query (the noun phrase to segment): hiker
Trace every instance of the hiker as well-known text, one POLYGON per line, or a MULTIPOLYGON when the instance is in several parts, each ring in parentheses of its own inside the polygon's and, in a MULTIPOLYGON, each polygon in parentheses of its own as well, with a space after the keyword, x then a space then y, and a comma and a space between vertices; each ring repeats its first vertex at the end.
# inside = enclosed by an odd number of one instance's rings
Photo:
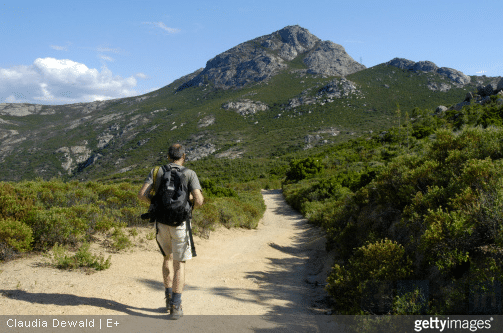
MULTIPOLYGON (((181 299, 184 283, 185 262, 195 256, 191 250, 191 241, 189 236, 190 218, 180 225, 176 227, 161 223, 155 221, 156 235, 156 240, 164 257, 162 269, 166 300, 166 307, 171 319, 179 319, 183 314, 181 303, 181 299)), ((186 186, 190 194, 189 199, 193 209, 202 205, 204 200, 200 184, 197 175, 193 170, 183 167, 186 156, 183 146, 179 144, 174 144, 169 148, 168 155, 169 163, 167 166, 178 170, 185 175, 186 186)), ((161 182, 159 179, 162 178, 163 168, 160 169, 156 172, 156 167, 150 172, 138 194, 139 199, 150 204, 152 197, 151 190, 153 189, 157 193, 161 182), (156 175, 155 190, 153 188, 154 180, 154 172, 156 175)))

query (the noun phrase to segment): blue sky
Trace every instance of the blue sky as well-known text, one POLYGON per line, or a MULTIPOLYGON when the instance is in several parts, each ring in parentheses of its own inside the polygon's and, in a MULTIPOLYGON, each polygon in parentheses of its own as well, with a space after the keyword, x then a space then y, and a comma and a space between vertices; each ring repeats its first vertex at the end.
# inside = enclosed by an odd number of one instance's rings
POLYGON ((322 40, 329 40, 342 45, 351 57, 369 67, 400 57, 415 61, 430 60, 440 67, 450 67, 471 75, 503 76, 503 42, 501 41, 503 2, 498 0, 484 1, 447 0, 399 1, 332 0, 328 1, 223 0, 151 1, 147 0, 97 1, 92 0, 70 1, 0 1, 0 103, 65 104, 140 95, 162 87, 181 77, 205 66, 206 61, 242 42, 271 33, 289 25, 300 25, 322 40))

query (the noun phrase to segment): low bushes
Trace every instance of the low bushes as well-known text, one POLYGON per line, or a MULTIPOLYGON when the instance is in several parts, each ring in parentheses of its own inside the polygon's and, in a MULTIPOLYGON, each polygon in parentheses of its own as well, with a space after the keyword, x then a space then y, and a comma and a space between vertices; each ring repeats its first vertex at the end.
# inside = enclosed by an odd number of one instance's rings
MULTIPOLYGON (((101 184, 97 182, 80 183, 75 181, 66 183, 58 180, 12 183, 0 183, 0 261, 12 256, 12 252, 43 251, 50 249, 57 244, 74 248, 92 239, 92 235, 97 232, 107 233, 110 247, 118 252, 133 245, 123 228, 149 224, 140 219, 140 215, 148 210, 148 206, 137 199, 138 186, 127 183, 109 184, 101 184)), ((255 228, 265 209, 260 190, 261 182, 229 185, 225 187, 217 186, 212 180, 202 180, 206 204, 194 211, 193 228, 194 234, 207 235, 214 228, 215 224, 222 224, 228 227, 238 227, 255 228)))
POLYGON ((323 166, 320 160, 310 157, 307 158, 294 160, 290 161, 290 167, 285 175, 287 180, 297 181, 308 178, 312 177, 318 174, 323 170, 323 166))
POLYGON ((19 252, 24 252, 28 251, 32 249, 33 236, 33 232, 31 228, 27 225, 20 221, 10 218, 5 219, 0 219, 0 240, 4 242, 6 246, 8 246, 19 252))
POLYGON ((13 248, 19 251, 36 250, 46 250, 57 244, 74 246, 89 239, 90 235, 98 231, 107 231, 114 227, 131 226, 142 223, 138 216, 146 209, 136 198, 136 188, 129 184, 105 185, 93 182, 82 183, 76 182, 65 183, 58 180, 38 181, 15 183, 0 183, 0 241, 8 244, 13 248), (13 232, 18 235, 16 241, 12 236, 13 232))
POLYGON ((193 229, 194 233, 202 236, 207 236, 214 228, 218 224, 224 225, 228 228, 235 227, 256 228, 266 208, 260 191, 262 183, 261 181, 257 181, 239 184, 231 184, 229 188, 217 187, 213 182, 203 181, 202 183, 205 202, 203 206, 194 210, 193 215, 193 229), (206 186, 211 186, 209 192, 206 186))
POLYGON ((87 268, 92 268, 98 271, 106 269, 111 266, 110 255, 106 260, 102 255, 98 256, 94 255, 90 252, 90 244, 86 242, 82 244, 75 254, 72 255, 68 254, 68 250, 66 246, 62 246, 57 243, 53 246, 52 251, 52 261, 54 265, 58 268, 64 269, 87 268))
POLYGON ((352 256, 348 261, 348 264, 344 266, 336 264, 327 280, 329 284, 327 290, 339 300, 338 305, 344 312, 351 313, 356 313, 360 311, 361 301, 372 287, 375 281, 392 281, 403 280, 409 277, 412 272, 412 261, 405 253, 404 247, 399 244, 388 239, 386 239, 357 248, 352 256))
POLYGON ((503 231, 503 129, 494 127, 465 127, 456 133, 448 129, 436 129, 433 137, 415 141, 422 149, 404 145, 402 141, 382 143, 382 147, 375 146, 364 155, 344 161, 344 156, 357 156, 349 153, 337 155, 326 153, 325 170, 316 176, 284 184, 284 193, 288 202, 305 215, 312 222, 324 227, 327 232, 327 247, 336 250, 336 263, 328 279, 327 289, 336 301, 336 311, 347 314, 376 313, 376 308, 365 308, 366 298, 375 283, 387 291, 380 299, 386 304, 380 313, 403 314, 474 314, 474 305, 480 313, 497 313, 497 307, 488 308, 485 304, 474 304, 474 292, 496 295, 503 280, 502 258, 503 231), (400 286, 408 283, 412 284, 420 280, 428 286, 401 292, 400 286), (390 160, 379 152, 393 150, 397 152, 390 160), (372 160, 383 163, 376 169, 367 169, 372 160))

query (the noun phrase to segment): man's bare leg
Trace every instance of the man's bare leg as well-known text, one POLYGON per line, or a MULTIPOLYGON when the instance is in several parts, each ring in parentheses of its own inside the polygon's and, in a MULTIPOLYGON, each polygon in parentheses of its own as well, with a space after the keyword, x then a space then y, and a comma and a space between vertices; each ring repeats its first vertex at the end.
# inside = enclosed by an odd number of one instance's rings
POLYGON ((172 288, 174 293, 183 293, 184 281, 185 261, 181 261, 173 260, 173 256, 171 253, 169 256, 165 256, 163 262, 163 268, 162 266, 164 284, 165 288, 172 288))
POLYGON ((173 254, 168 255, 170 256, 165 256, 163 262, 162 271, 163 275, 163 279, 165 288, 172 288, 173 286, 174 271, 173 264, 173 254))
POLYGON ((179 293, 181 294, 183 292, 184 284, 185 261, 181 261, 173 260, 174 276, 172 282, 173 293, 179 293))
POLYGON ((167 313, 171 313, 171 309, 172 291, 174 271, 173 266, 173 255, 171 254, 168 256, 164 256, 162 268, 163 278, 163 282, 165 287, 166 309, 167 313))

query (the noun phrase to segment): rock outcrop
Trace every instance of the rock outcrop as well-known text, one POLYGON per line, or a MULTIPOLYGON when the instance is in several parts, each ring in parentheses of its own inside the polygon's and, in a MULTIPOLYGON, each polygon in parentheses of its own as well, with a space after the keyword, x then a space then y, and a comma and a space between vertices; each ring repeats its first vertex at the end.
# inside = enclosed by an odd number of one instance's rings
POLYGON ((319 43, 317 47, 308 54, 304 60, 304 62, 309 68, 308 72, 312 74, 323 74, 329 76, 345 76, 356 72, 366 68, 365 67, 352 59, 345 51, 343 47, 330 41, 324 41, 319 43))
MULTIPOLYGON (((477 93, 481 96, 490 96, 496 94, 498 91, 498 83, 492 82, 494 83, 490 83, 485 86, 478 86, 477 89, 477 93)), ((500 82, 500 84, 503 80, 503 79, 500 82)))
POLYGON ((35 104, 17 103, 0 103, 0 115, 18 116, 21 117, 33 114, 40 114, 42 110, 43 106, 35 104))
POLYGON ((351 97, 364 98, 363 94, 357 87, 356 83, 353 82, 344 78, 339 78, 333 80, 319 89, 315 95, 311 97, 310 91, 306 90, 301 93, 300 96, 290 99, 286 109, 291 109, 303 105, 309 105, 318 104, 323 105, 326 103, 331 103, 338 99, 351 97))
POLYGON ((503 78, 501 79, 500 80, 497 85, 497 90, 499 91, 503 91, 503 78))
POLYGON ((359 64, 350 57, 342 46, 329 41, 322 41, 307 30, 299 26, 288 26, 269 35, 263 36, 241 44, 216 56, 207 62, 206 67, 194 77, 179 86, 178 91, 191 86, 201 86, 211 83, 214 87, 225 89, 236 87, 241 87, 249 83, 265 81, 288 67, 290 62, 300 56, 304 56, 303 62, 309 73, 333 76, 344 76, 365 69, 364 65, 359 64))
POLYGON ((203 158, 212 154, 217 151, 215 144, 211 143, 207 143, 193 147, 189 147, 187 150, 187 160, 190 161, 195 161, 203 158))
MULTIPOLYGON (((466 95, 464 101, 463 101, 452 106, 449 109, 459 111, 465 106, 475 103, 483 105, 491 102, 491 95, 499 95, 503 96, 503 78, 496 78, 494 81, 486 85, 485 86, 481 85, 477 87, 477 94, 474 95, 473 93, 469 92, 466 95)), ((441 114, 449 108, 443 106, 439 106, 436 110, 436 114, 441 114)), ((503 99, 498 96, 498 104, 503 104, 503 99)))
POLYGON ((215 123, 215 116, 211 115, 208 115, 198 121, 198 123, 197 127, 200 128, 206 127, 211 125, 215 123))
POLYGON ((495 79, 490 83, 484 86, 480 84, 477 88, 477 94, 482 97, 485 97, 498 94, 499 93, 503 92, 503 78, 500 77, 495 79))
POLYGON ((439 74, 446 77, 455 83, 462 86, 470 83, 471 79, 470 77, 457 70, 445 67, 438 68, 433 62, 427 61, 422 61, 416 62, 409 60, 401 58, 395 58, 385 64, 389 65, 394 66, 402 69, 409 70, 416 72, 420 71, 427 72, 431 72, 439 74))
POLYGON ((92 156, 92 152, 87 146, 87 140, 82 146, 62 147, 55 151, 60 154, 61 166, 70 176, 73 171, 78 165, 83 163, 86 164, 92 156))
POLYGON ((451 85, 443 83, 431 82, 429 82, 427 86, 429 90, 436 91, 446 92, 449 91, 451 89, 451 85))
POLYGON ((257 113, 259 111, 265 111, 269 108, 266 104, 259 101, 255 101, 244 99, 244 100, 229 102, 226 103, 221 107, 227 110, 231 109, 243 116, 257 113))

